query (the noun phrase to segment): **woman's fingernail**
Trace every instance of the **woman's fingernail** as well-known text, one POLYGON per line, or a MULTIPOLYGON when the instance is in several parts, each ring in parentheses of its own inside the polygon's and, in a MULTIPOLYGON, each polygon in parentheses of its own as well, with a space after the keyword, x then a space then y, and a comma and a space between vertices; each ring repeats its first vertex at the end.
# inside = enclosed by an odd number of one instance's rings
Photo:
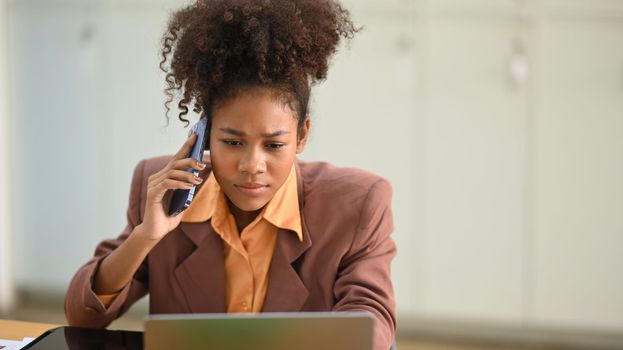
POLYGON ((196 182, 200 183, 204 180, 202 178, 195 176, 194 179, 196 182))
POLYGON ((199 161, 198 160, 197 165, 198 167, 202 169, 206 166, 205 163, 203 163, 199 161))

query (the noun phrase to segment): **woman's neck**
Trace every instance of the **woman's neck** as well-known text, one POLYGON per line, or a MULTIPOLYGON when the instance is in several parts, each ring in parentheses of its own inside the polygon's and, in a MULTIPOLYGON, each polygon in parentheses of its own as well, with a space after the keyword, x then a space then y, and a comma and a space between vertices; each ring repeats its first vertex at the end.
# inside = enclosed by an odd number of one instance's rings
POLYGON ((231 213, 234 217, 239 234, 241 234, 245 227, 246 227, 257 218, 257 217, 261 212, 263 208, 253 211, 244 211, 240 209, 235 205, 228 199, 228 206, 231 213))

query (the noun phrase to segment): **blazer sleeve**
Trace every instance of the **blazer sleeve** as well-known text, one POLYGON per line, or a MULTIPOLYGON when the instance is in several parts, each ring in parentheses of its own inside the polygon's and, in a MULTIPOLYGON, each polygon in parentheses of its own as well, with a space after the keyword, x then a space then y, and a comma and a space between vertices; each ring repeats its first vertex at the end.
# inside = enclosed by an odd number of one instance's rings
POLYGON ((341 262, 338 276, 334 285, 334 293, 337 299, 334 311, 367 311, 375 316, 374 339, 374 349, 385 350, 389 349, 394 340, 396 328, 396 315, 390 265, 396 254, 396 246, 390 235, 393 230, 393 222, 391 210, 391 185, 385 179, 380 179, 371 187, 363 204, 357 231, 349 251, 344 257, 341 262))
POLYGON ((92 286, 95 274, 104 258, 125 241, 134 228, 141 222, 140 208, 142 199, 143 185, 145 177, 145 159, 135 167, 132 179, 127 214, 127 225, 121 234, 115 239, 102 241, 96 248, 94 257, 78 270, 70 283, 65 299, 65 314, 69 325, 74 326, 103 328, 107 326, 115 319, 119 317, 129 309, 131 305, 146 294, 148 290, 147 269, 147 259, 140 265, 132 280, 122 289, 111 304, 107 307, 103 304, 93 291, 92 286))

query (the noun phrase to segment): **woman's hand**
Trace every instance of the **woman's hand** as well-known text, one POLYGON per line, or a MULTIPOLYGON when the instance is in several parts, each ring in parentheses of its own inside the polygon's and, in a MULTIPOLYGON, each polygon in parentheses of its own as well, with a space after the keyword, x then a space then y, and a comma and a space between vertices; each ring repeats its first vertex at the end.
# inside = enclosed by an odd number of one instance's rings
POLYGON ((173 216, 169 216, 163 205, 163 199, 168 190, 183 189, 189 189, 194 185, 198 185, 202 183, 203 179, 185 171, 188 167, 201 171, 206 165, 191 158, 186 158, 194 144, 198 136, 193 132, 170 162, 161 170, 148 178, 145 212, 143 222, 135 228, 135 234, 140 237, 151 241, 158 241, 179 225, 182 215, 173 216))
POLYGON ((201 184, 203 180, 185 171, 189 167, 200 171, 205 169, 205 165, 191 158, 186 158, 195 142, 197 135, 193 133, 173 158, 163 169, 148 178, 146 204, 143 222, 135 227, 126 240, 109 254, 101 263, 95 274, 92 287, 94 292, 99 295, 112 294, 118 292, 129 283, 133 276, 152 248, 168 233, 178 226, 181 220, 181 215, 173 217, 169 216, 163 205, 163 199, 168 190, 181 189, 189 189, 194 185, 201 184))

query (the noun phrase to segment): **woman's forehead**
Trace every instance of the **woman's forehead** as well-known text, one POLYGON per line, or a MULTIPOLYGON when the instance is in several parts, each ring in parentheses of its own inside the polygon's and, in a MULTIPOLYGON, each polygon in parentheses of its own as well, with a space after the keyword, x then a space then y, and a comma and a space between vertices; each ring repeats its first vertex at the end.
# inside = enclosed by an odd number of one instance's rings
POLYGON ((234 130, 242 134, 272 134, 282 131, 288 132, 297 128, 297 120, 295 116, 295 112, 286 104, 276 99, 268 94, 244 94, 223 103, 213 111, 213 127, 217 129, 221 129, 225 128, 230 131, 234 130))
POLYGON ((231 90, 220 97, 217 97, 212 109, 212 113, 226 106, 231 108, 231 104, 239 106, 242 104, 258 104, 265 103, 275 105, 275 107, 279 106, 296 116, 296 110, 298 102, 296 99, 295 94, 289 91, 285 87, 269 86, 239 86, 231 90))

